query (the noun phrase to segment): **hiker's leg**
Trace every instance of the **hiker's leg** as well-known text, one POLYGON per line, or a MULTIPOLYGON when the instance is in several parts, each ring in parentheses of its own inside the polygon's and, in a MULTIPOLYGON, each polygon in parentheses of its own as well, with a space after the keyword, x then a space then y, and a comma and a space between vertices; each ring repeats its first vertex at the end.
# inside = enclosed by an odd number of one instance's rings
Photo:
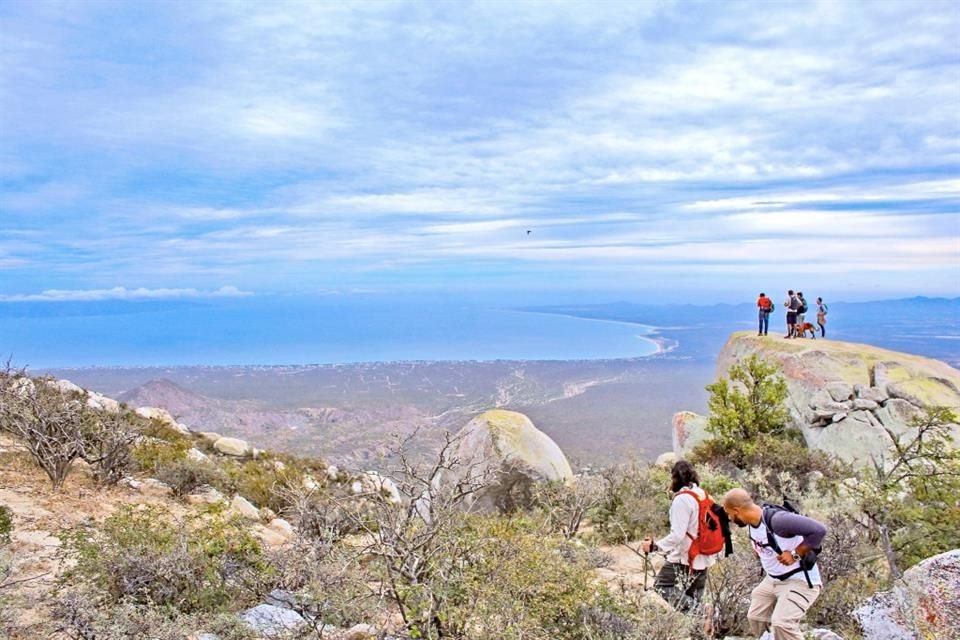
POLYGON ((764 313, 761 309, 759 312, 758 319, 758 336, 762 335, 763 331, 764 317, 764 313))
POLYGON ((803 640, 804 636, 800 627, 800 622, 819 595, 821 589, 816 586, 811 588, 804 582, 793 580, 785 580, 774 586, 777 597, 776 604, 771 619, 771 628, 774 640, 803 640))
POLYGON ((755 637, 759 637, 768 627, 771 620, 773 611, 777 603, 773 582, 769 577, 765 577, 752 591, 750 605, 747 616, 751 631, 755 637))
POLYGON ((689 584, 685 592, 686 595, 694 605, 702 600, 702 596, 706 585, 707 573, 704 569, 700 571, 696 571, 688 580, 689 584))
POLYGON ((821 330, 821 337, 825 337, 825 325, 823 324, 819 324, 819 326, 821 330))
POLYGON ((689 609, 691 605, 690 599, 686 594, 687 582, 690 578, 688 568, 681 564, 668 562, 662 567, 655 580, 654 589, 673 607, 682 611, 689 609))

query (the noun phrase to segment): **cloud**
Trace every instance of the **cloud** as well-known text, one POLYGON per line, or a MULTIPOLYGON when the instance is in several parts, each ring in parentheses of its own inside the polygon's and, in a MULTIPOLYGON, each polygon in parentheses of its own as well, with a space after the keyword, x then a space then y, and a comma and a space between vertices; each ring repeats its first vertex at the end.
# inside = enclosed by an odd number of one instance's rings
POLYGON ((36 301, 47 302, 91 301, 114 300, 146 300, 169 299, 235 297, 241 297, 253 295, 252 293, 243 291, 234 286, 225 286, 213 291, 202 291, 191 288, 170 289, 166 288, 156 289, 115 287, 107 289, 71 290, 46 290, 40 293, 32 294, 22 294, 0 295, 0 302, 32 302, 36 301))
POLYGON ((11 36, 0 41, 0 87, 6 113, 0 123, 0 169, 5 193, 0 204, 0 294, 17 295, 10 287, 87 291, 120 273, 155 290, 203 291, 225 280, 247 290, 390 288, 421 280, 425 272, 461 277, 465 288, 522 280, 566 282, 582 271, 598 286, 623 282, 626 271, 687 268, 687 282, 723 263, 744 283, 756 273, 744 268, 792 243, 799 262, 854 266, 843 282, 872 282, 877 253, 897 272, 928 268, 914 248, 930 241, 930 264, 960 269, 958 245, 960 101, 954 41, 960 14, 941 3, 811 2, 802 6, 777 3, 759 13, 751 3, 627 2, 421 3, 404 1, 323 3, 280 0, 263 5, 146 3, 135 10, 94 2, 51 7, 42 3, 7 3, 0 12, 11 36))

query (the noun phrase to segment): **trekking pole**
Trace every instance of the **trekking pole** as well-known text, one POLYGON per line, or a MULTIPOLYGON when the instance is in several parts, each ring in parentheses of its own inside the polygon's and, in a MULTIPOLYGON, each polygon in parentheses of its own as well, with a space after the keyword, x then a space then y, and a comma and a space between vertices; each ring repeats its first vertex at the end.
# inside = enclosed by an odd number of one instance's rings
POLYGON ((644 579, 643 590, 644 592, 648 591, 649 564, 649 552, 644 552, 643 557, 643 569, 644 579))

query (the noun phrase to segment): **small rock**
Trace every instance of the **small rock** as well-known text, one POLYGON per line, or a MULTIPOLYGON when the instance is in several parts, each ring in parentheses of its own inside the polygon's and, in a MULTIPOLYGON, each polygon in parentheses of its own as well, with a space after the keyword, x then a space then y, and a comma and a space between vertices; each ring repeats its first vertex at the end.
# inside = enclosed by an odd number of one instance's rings
POLYGON ((889 396, 882 388, 870 387, 863 385, 857 385, 855 389, 856 397, 865 400, 871 400, 879 404, 887 400, 889 396))
POLYGON ((320 489, 320 486, 312 476, 308 475, 304 475, 302 482, 304 488, 309 491, 316 491, 320 489))
POLYGON ((260 510, 243 497, 239 495, 235 495, 231 502, 231 508, 245 518, 250 520, 257 521, 260 519, 260 510))
POLYGON ((360 480, 355 480, 351 485, 351 490, 354 495, 358 495, 363 493, 364 489, 363 484, 360 480))
POLYGON ((297 631, 306 621, 301 615, 289 609, 268 604, 260 604, 242 613, 241 618, 255 633, 268 636, 297 631))
POLYGON ((327 466, 326 473, 327 477, 331 480, 336 480, 339 474, 339 470, 337 466, 333 465, 327 466))
POLYGON ((345 634, 342 636, 343 640, 375 640, 377 636, 377 632, 376 628, 368 624, 357 624, 347 630, 345 634))
POLYGON ((825 629, 814 629, 809 632, 813 640, 844 640, 843 638, 832 631, 825 629))
POLYGON ((845 383, 839 382, 836 382, 827 384, 826 391, 835 402, 844 402, 851 399, 853 396, 853 390, 851 386, 845 383))
POLYGON ((843 420, 847 417, 847 413, 845 412, 841 412, 834 414, 831 419, 834 424, 843 420))
POLYGON ((238 457, 243 457, 251 454, 251 447, 246 441, 236 438, 222 437, 214 442, 214 448, 223 454, 238 457))
POLYGON ((925 403, 919 399, 916 395, 906 390, 901 384, 895 383, 891 383, 887 385, 886 389, 890 397, 906 401, 915 407, 924 407, 925 403))
POLYGON ((288 540, 294 538, 294 532, 290 523, 283 519, 279 518, 275 518, 267 524, 267 528, 279 534, 288 540))
POLYGON ((872 400, 861 398, 856 398, 853 403, 853 408, 856 410, 862 410, 873 411, 879 409, 879 404, 872 400))
POLYGON ((226 501, 224 496, 216 489, 210 486, 206 486, 186 496, 187 502, 193 504, 216 504, 223 503, 226 501))
POLYGON ((655 465, 667 468, 671 468, 676 463, 677 459, 676 454, 671 451, 660 454, 655 461, 655 465))
POLYGON ((107 397, 95 392, 88 392, 89 394, 87 401, 87 405, 92 408, 97 409, 111 413, 118 413, 120 410, 120 403, 113 399, 107 397))
POLYGON ((198 449, 192 448, 187 451, 186 456, 187 459, 194 462, 208 462, 210 457, 198 449))
POLYGON ((259 512, 260 520, 268 522, 276 518, 277 514, 271 509, 267 507, 262 507, 259 512))
POLYGON ((170 486, 154 478, 148 478, 143 480, 139 488, 140 492, 147 495, 162 496, 167 496, 172 495, 173 492, 170 486))
POLYGON ((200 432, 199 435, 209 442, 214 443, 223 437, 221 434, 214 432, 200 432))

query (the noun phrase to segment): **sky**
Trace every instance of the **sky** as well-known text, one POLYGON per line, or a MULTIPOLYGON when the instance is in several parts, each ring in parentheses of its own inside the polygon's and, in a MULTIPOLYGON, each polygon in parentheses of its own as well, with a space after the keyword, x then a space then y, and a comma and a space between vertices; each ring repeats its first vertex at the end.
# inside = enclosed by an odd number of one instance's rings
POLYGON ((960 3, 915 0, 898 2, 485 1, 247 2, 0 1, 0 302, 422 292, 497 296, 527 294, 637 300, 737 301, 791 286, 850 300, 917 295, 960 296, 960 3))

